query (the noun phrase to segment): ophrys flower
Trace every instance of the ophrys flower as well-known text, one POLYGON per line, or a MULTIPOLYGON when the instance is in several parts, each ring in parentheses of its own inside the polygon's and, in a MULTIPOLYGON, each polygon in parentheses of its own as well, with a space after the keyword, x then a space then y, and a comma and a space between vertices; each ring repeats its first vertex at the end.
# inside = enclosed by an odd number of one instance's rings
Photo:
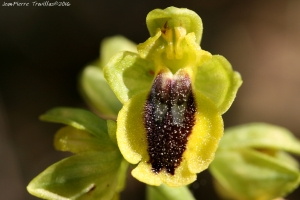
POLYGON ((151 37, 145 42, 137 46, 138 53, 126 52, 118 53, 112 58, 104 69, 106 79, 118 98, 124 105, 117 118, 117 139, 120 150, 125 159, 132 164, 138 164, 132 173, 137 179, 148 184, 157 185, 164 183, 170 186, 177 186, 189 184, 196 179, 196 174, 206 169, 212 160, 220 139, 223 133, 223 123, 221 115, 229 108, 233 101, 237 91, 242 82, 239 74, 233 71, 229 62, 222 56, 213 56, 208 52, 201 49, 199 45, 202 34, 202 23, 200 17, 194 12, 187 9, 179 9, 172 6, 164 10, 157 9, 150 12, 147 17, 147 24, 151 37))

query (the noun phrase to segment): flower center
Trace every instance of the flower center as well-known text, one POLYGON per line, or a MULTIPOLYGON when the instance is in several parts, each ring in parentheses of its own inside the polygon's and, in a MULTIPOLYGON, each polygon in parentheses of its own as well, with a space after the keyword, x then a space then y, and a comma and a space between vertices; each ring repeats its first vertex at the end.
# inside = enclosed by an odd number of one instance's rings
POLYGON ((195 122, 194 116, 196 111, 196 107, 191 86, 191 81, 187 73, 182 73, 182 71, 177 73, 173 76, 170 72, 163 72, 159 73, 154 82, 144 108, 144 121, 147 135, 148 147, 148 151, 150 158, 149 162, 151 163, 153 172, 158 173, 162 170, 165 169, 167 173, 174 175, 175 169, 179 166, 182 159, 182 155, 186 148, 188 137, 190 135, 195 122))
POLYGON ((178 27, 170 28, 165 27, 161 30, 162 34, 162 38, 164 38, 167 43, 166 50, 167 59, 169 59, 171 60, 175 58, 176 59, 182 59, 183 55, 183 52, 181 48, 181 43, 184 38, 186 35, 186 29, 182 27, 178 27))

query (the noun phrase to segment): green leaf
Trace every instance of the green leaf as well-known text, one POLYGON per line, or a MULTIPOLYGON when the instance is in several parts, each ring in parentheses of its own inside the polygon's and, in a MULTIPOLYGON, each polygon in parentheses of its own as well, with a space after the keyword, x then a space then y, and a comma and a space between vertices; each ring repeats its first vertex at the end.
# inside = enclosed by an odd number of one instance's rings
POLYGON ((41 120, 50 122, 61 123, 72 126, 73 127, 80 130, 83 130, 101 139, 101 144, 98 145, 114 145, 110 138, 108 134, 106 121, 89 111, 81 109, 63 107, 60 107, 52 109, 39 117, 41 120))
POLYGON ((130 52, 121 52, 116 54, 104 68, 104 75, 108 83, 118 98, 123 104, 134 95, 150 89, 152 82, 154 78, 154 64, 151 62, 143 59, 138 56, 140 55, 130 52))
MULTIPOLYGON (((118 178, 119 176, 118 182, 118 186, 117 191, 120 192, 125 188, 125 185, 127 176, 127 172, 129 165, 129 164, 124 158, 121 163, 121 167, 120 168, 118 178)), ((116 121, 111 120, 107 120, 107 124, 108 132, 110 138, 117 146, 117 138, 116 134, 117 130, 117 125, 116 121)))
POLYGON ((111 200, 117 191, 118 183, 118 173, 122 159, 122 157, 118 151, 112 152, 87 152, 75 155, 56 163, 49 167, 30 182, 27 189, 31 194, 44 199, 57 200, 83 200, 87 199, 92 200, 111 200))
POLYGON ((162 184, 159 186, 153 186, 147 185, 146 190, 147 200, 195 200, 195 199, 190 191, 186 186, 176 187, 169 187, 166 185, 162 184))
POLYGON ((99 114, 106 118, 116 119, 118 113, 122 106, 121 102, 117 98, 104 77, 103 72, 99 67, 95 66, 86 66, 81 75, 80 82, 81 92, 83 96, 88 103, 90 105, 98 111, 99 111, 99 114))
POLYGON ((57 150, 64 151, 69 151, 73 153, 79 153, 89 151, 104 151, 102 152, 112 151, 117 149, 117 146, 111 145, 102 145, 102 143, 101 139, 85 131, 77 129, 73 127, 70 126, 66 126, 62 128, 55 134, 54 145, 57 150))
POLYGON ((158 9, 152 10, 147 16, 146 20, 147 26, 151 36, 152 38, 156 33, 158 28, 159 29, 164 28, 164 27, 167 21, 167 25, 169 28, 180 27, 184 27, 188 33, 194 32, 196 37, 196 41, 199 45, 201 40, 203 27, 202 28, 202 23, 201 19, 195 12, 185 8, 167 7, 169 8, 163 9, 165 10, 158 9))
POLYGON ((108 133, 111 140, 117 145, 117 140, 116 135, 117 125, 116 121, 111 120, 107 120, 108 133))
POLYGON ((249 123, 251 124, 246 124, 226 129, 225 133, 223 137, 220 142, 219 149, 224 149, 229 148, 233 149, 246 148, 246 147, 251 148, 264 149, 277 150, 281 150, 297 154, 300 154, 300 143, 296 137, 288 130, 284 128, 277 126, 269 124, 263 123, 249 123))
POLYGON ((300 175, 298 170, 284 163, 278 162, 277 158, 262 153, 252 149, 240 149, 238 150, 229 150, 217 151, 215 159, 210 166, 210 170, 213 175, 226 191, 223 191, 235 197, 235 199, 252 200, 268 200, 283 196, 297 187, 300 179, 300 175))
POLYGON ((196 90, 197 90, 212 100, 218 108, 221 114, 225 113, 229 108, 234 100, 238 89, 242 83, 241 77, 238 72, 233 71, 231 66, 229 62, 223 57, 218 55, 214 55, 210 60, 206 62, 202 65, 197 68, 197 72, 195 76, 194 83, 196 90))
POLYGON ((124 190, 126 182, 127 175, 127 171, 129 166, 129 163, 124 159, 123 158, 119 169, 118 180, 118 182, 117 191, 120 192, 124 190))

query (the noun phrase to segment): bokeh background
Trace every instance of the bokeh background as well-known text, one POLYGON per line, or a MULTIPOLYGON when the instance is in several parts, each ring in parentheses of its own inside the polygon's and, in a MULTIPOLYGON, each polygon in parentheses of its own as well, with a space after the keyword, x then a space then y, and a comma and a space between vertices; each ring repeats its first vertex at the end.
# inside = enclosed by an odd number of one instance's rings
MULTIPOLYGON (((201 44, 202 48, 214 54, 222 54, 231 62, 234 69, 242 74, 244 82, 231 109, 224 115, 225 127, 249 122, 262 121, 286 127, 290 130, 299 138, 300 134, 300 29, 300 1, 296 0, 188 0, 151 0, 146 1, 142 0, 123 1, 119 0, 86 0, 84 1, 70 1, 71 7, 35 7, 30 3, 29 7, 0 7, 0 195, 0 199, 7 200, 29 200, 38 199, 26 193, 26 186, 29 181, 48 166, 66 156, 66 154, 55 151, 52 145, 53 135, 60 125, 42 122, 38 120, 38 116, 51 108, 58 106, 86 107, 78 91, 78 76, 85 65, 98 57, 100 40, 108 36, 122 34, 137 43, 145 41, 149 36, 145 22, 145 18, 148 12, 155 8, 164 8, 172 5, 178 7, 185 7, 193 10, 201 16, 204 26, 204 32, 201 44)), ((209 172, 203 172, 199 176, 197 181, 191 187, 197 199, 218 199, 213 190, 211 178, 209 172)), ((127 184, 127 189, 122 195, 123 200, 144 199, 144 186, 130 177, 127 184)), ((287 197, 291 200, 296 200, 300 198, 300 188, 287 197)))

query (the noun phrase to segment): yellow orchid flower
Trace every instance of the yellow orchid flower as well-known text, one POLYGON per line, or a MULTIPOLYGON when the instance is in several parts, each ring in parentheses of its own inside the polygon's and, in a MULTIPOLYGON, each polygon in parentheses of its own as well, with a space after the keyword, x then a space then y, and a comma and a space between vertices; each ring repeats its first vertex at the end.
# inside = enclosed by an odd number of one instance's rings
POLYGON ((233 71, 230 64, 224 57, 217 55, 212 55, 208 52, 201 49, 199 45, 202 34, 202 23, 200 17, 192 10, 169 7, 164 10, 156 9, 149 13, 146 20, 151 37, 145 42, 137 46, 138 53, 126 52, 116 53, 104 68, 104 75, 113 91, 123 105, 117 119, 117 142, 122 155, 130 163, 138 165, 132 172, 132 175, 139 180, 151 185, 159 185, 164 183, 170 186, 177 186, 186 185, 196 180, 196 174, 206 169, 212 161, 219 142, 223 134, 223 123, 221 115, 230 107, 242 82, 239 74, 233 71))

